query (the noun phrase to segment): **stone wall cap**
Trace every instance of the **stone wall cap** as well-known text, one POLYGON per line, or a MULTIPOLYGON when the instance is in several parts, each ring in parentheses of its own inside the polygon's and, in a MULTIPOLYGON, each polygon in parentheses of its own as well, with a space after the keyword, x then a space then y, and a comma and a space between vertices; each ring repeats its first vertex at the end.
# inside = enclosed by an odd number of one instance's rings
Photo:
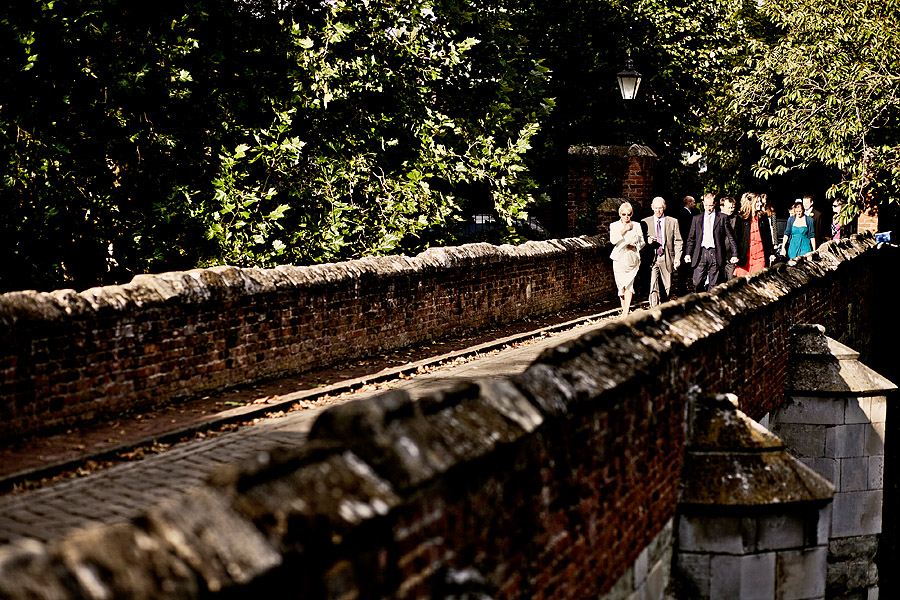
POLYGON ((791 347, 790 352, 794 355, 820 356, 841 359, 856 359, 860 356, 858 352, 825 335, 825 327, 817 324, 798 324, 791 329, 791 347))
POLYGON ((589 146, 573 146, 568 149, 569 154, 577 155, 600 156, 614 156, 623 158, 640 156, 647 157, 656 158, 657 156, 653 150, 646 146, 637 144, 629 145, 611 145, 589 146))
POLYGON ((834 488, 829 482, 788 454, 781 440, 737 409, 735 395, 699 396, 692 403, 682 482, 680 503, 724 507, 759 507, 806 502, 822 503, 833 498, 834 488))
POLYGON ((343 443, 397 489, 405 493, 458 466, 475 461, 491 453, 497 445, 513 443, 538 427, 544 418, 512 382, 498 381, 491 384, 481 380, 462 382, 413 400, 405 390, 393 390, 365 399, 332 406, 317 417, 309 434, 309 440, 343 443))
POLYGON ((826 396, 845 395, 864 396, 881 395, 898 389, 895 384, 856 359, 838 360, 805 359, 807 360, 794 360, 788 371, 785 386, 786 391, 804 395, 822 395, 826 396))
POLYGON ((725 452, 732 451, 753 451, 782 450, 785 446, 781 440, 761 425, 736 408, 736 397, 732 393, 709 397, 703 397, 692 403, 692 412, 689 432, 686 444, 691 450, 699 450, 725 452))
POLYGON ((687 452, 682 475, 681 504, 715 506, 724 508, 745 507, 774 507, 780 505, 802 503, 826 503, 834 497, 834 486, 829 482, 783 450, 769 452, 745 453, 723 453, 687 452))
POLYGON ((829 395, 880 395, 897 389, 896 385, 859 361, 859 353, 835 340, 825 335, 825 328, 820 325, 797 325, 792 329, 791 350, 791 366, 788 371, 786 382, 786 389, 796 393, 829 395))

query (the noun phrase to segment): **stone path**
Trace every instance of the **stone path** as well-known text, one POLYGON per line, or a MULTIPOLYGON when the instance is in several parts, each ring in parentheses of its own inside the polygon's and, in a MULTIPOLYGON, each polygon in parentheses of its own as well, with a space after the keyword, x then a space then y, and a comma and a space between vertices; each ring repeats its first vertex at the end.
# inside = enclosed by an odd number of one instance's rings
MULTIPOLYGON (((62 481, 37 490, 0 497, 0 545, 26 536, 48 542, 74 528, 96 523, 107 523, 129 520, 142 514, 154 503, 173 497, 204 482, 209 475, 224 464, 253 460, 254 456, 279 448, 296 446, 304 442, 312 424, 324 407, 286 413, 284 417, 261 419, 253 425, 213 437, 177 444, 167 451, 138 461, 121 464, 85 477, 62 481)), ((404 388, 415 398, 461 381, 484 377, 505 376, 523 371, 543 350, 584 334, 612 317, 606 314, 594 319, 588 319, 564 331, 545 333, 540 337, 489 353, 473 360, 456 362, 407 379, 398 379, 383 385, 380 391, 368 390, 342 396, 340 401, 362 401, 386 388, 404 388)))

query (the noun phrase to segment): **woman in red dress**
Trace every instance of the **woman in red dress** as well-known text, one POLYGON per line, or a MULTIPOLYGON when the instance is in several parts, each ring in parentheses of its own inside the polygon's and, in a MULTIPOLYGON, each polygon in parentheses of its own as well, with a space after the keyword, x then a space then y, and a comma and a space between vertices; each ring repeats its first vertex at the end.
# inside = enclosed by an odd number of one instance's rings
POLYGON ((741 199, 740 209, 735 224, 735 235, 738 251, 738 260, 734 271, 735 277, 747 275, 763 269, 775 260, 774 245, 770 221, 761 197, 755 194, 745 193, 741 199))

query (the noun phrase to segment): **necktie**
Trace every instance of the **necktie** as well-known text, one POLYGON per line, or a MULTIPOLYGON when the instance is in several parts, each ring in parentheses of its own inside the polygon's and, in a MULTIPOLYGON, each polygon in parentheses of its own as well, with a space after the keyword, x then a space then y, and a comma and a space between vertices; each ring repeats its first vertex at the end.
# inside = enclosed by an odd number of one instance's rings
POLYGON ((661 231, 661 219, 657 219, 656 224, 656 238, 659 245, 656 252, 659 257, 663 254, 663 248, 662 243, 663 243, 661 231))

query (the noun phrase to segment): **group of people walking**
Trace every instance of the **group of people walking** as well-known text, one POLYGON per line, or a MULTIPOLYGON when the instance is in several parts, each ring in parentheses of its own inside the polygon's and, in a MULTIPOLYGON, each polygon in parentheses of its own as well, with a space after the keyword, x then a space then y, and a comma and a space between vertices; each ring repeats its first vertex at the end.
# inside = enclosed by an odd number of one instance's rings
POLYGON ((619 220, 610 224, 610 240, 614 247, 611 254, 614 274, 623 316, 628 314, 634 292, 634 283, 643 262, 649 261, 649 301, 651 308, 670 297, 676 271, 691 270, 690 281, 695 291, 704 291, 730 278, 748 275, 771 265, 779 255, 790 259, 812 251, 827 239, 837 239, 850 233, 848 226, 842 226, 836 221, 843 205, 838 199, 833 206, 835 215, 829 228, 824 215, 813 207, 813 197, 806 196, 792 205, 783 235, 779 238, 774 209, 764 194, 745 193, 737 204, 731 197, 721 197, 721 210, 714 194, 708 193, 703 196, 702 211, 697 210, 695 198, 687 195, 683 201, 683 208, 675 212, 675 216, 666 215, 666 201, 661 197, 653 198, 651 205, 654 214, 637 222, 633 221, 634 209, 630 202, 624 202, 619 208, 619 220))

